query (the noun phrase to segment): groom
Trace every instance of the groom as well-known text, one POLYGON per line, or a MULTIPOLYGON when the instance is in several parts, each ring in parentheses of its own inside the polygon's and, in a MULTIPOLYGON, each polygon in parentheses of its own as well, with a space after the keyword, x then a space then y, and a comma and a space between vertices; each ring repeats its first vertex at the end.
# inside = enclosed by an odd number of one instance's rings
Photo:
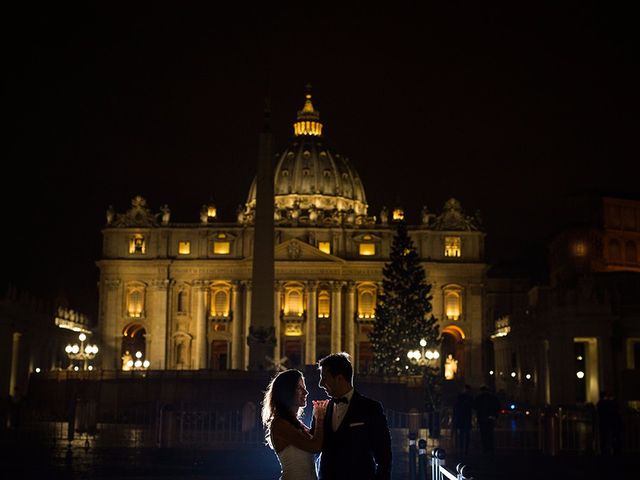
POLYGON ((319 480, 389 480, 391 476, 391 443, 389 430, 382 406, 379 402, 363 396, 353 389, 353 368, 347 353, 334 353, 319 360, 320 378, 319 386, 332 398, 327 409, 324 427, 324 438, 320 460, 319 480))

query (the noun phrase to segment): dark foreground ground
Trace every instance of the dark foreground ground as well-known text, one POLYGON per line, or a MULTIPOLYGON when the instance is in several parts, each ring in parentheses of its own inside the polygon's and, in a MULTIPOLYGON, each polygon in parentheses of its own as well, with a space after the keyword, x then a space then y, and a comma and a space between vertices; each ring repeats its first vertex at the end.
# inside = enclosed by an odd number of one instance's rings
MULTIPOLYGON (((157 479, 188 480, 205 479, 270 480, 279 478, 279 466, 272 452, 266 448, 213 451, 117 448, 86 448, 75 446, 69 452, 66 444, 44 447, 25 442, 4 443, 0 447, 0 464, 5 478, 36 479, 40 480, 57 479, 139 479, 150 480, 157 479)), ((491 459, 470 455, 466 463, 471 467, 475 479, 595 479, 634 478, 640 471, 640 457, 628 455, 607 458, 591 455, 565 455, 553 457, 536 454, 513 454, 499 453, 491 459)), ((395 455, 394 479, 407 479, 407 455, 395 455)), ((447 466, 454 467, 456 460, 451 458, 447 466)))

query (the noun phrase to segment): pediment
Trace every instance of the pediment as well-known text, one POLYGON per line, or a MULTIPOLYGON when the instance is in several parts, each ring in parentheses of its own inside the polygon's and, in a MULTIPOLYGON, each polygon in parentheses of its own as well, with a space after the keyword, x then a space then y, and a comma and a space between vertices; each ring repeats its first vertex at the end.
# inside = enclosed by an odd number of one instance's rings
POLYGON ((315 247, 297 239, 289 239, 275 246, 274 257, 276 261, 321 261, 325 262, 330 261, 344 263, 342 259, 333 255, 325 253, 315 247))

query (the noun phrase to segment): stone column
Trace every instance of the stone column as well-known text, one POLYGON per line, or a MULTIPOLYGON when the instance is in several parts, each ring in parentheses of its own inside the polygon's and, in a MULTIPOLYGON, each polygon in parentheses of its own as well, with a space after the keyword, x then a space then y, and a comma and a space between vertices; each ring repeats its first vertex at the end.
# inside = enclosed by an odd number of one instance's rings
POLYGON ((247 370, 249 366, 250 356, 250 346, 248 341, 250 329, 251 320, 252 285, 251 281, 245 281, 244 284, 245 288, 244 329, 244 338, 247 340, 245 344, 243 341, 244 351, 244 362, 242 368, 247 370))
POLYGON ((100 309, 100 320, 102 345, 99 345, 100 350, 98 355, 101 357, 102 368, 106 370, 114 369, 121 370, 121 353, 122 329, 125 325, 119 325, 118 319, 120 318, 124 309, 120 280, 116 279, 114 280, 103 280, 101 285, 102 293, 100 309))
POLYGON ((192 368, 197 369, 206 369, 208 364, 207 359, 207 352, 208 348, 207 341, 207 319, 208 315, 206 302, 207 300, 206 289, 207 291, 206 281, 193 281, 194 291, 194 300, 195 304, 194 313, 194 320, 196 325, 195 338, 195 355, 193 361, 192 368))
POLYGON ((316 335, 317 313, 317 282, 313 281, 309 281, 306 285, 307 293, 307 308, 305 348, 305 365, 311 365, 316 363, 316 335))
POLYGON ((232 304, 233 306, 231 331, 232 335, 231 354, 231 369, 238 369, 242 368, 242 349, 243 345, 242 338, 242 316, 241 312, 242 306, 242 299, 240 282, 234 282, 232 289, 232 304))
POLYGON ((168 298, 168 288, 171 281, 164 279, 159 279, 151 281, 150 288, 150 299, 147 312, 148 323, 150 331, 146 338, 147 344, 147 350, 146 357, 150 362, 150 369, 165 369, 166 363, 167 327, 169 315, 167 310, 168 298))
POLYGON ((345 342, 344 349, 354 360, 355 356, 355 319, 354 321, 355 313, 355 284, 352 280, 346 283, 346 294, 345 317, 345 342))
POLYGON ((467 331, 468 338, 465 340, 467 353, 465 360, 465 372, 464 370, 465 382, 475 385, 478 385, 483 383, 485 377, 482 371, 482 313, 483 309, 482 298, 482 289, 480 285, 470 285, 467 290, 468 294, 465 302, 466 312, 463 309, 463 314, 466 318, 463 328, 467 331))
POLYGON ((274 315, 275 337, 275 345, 273 349, 273 355, 272 357, 275 364, 279 363, 281 356, 281 324, 282 292, 282 286, 281 282, 275 282, 274 289, 274 315))
POLYGON ((341 305, 342 301, 342 297, 341 293, 343 282, 338 281, 334 281, 332 285, 331 321, 331 353, 335 353, 340 352, 342 343, 341 339, 342 335, 342 310, 341 305))

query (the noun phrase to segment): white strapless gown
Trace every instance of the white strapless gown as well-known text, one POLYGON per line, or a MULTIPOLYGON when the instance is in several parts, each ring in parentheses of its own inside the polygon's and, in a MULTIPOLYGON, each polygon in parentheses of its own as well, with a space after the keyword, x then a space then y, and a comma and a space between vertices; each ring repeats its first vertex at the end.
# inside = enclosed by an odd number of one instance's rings
POLYGON ((281 465, 281 480, 317 480, 315 467, 314 454, 300 449, 291 444, 276 454, 281 465))

